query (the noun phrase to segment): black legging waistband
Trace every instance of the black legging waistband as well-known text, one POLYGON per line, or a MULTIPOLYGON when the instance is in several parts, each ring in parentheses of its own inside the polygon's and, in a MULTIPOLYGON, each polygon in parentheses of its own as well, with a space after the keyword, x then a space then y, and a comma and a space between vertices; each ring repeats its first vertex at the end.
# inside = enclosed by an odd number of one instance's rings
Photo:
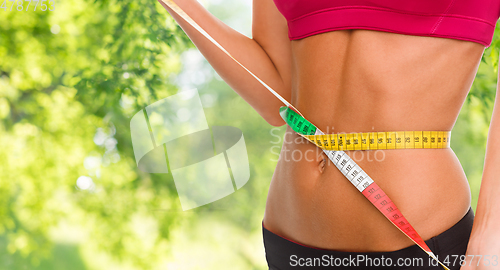
MULTIPOLYGON (((315 248, 297 243, 280 236, 268 230, 262 224, 264 242, 266 257, 270 270, 301 269, 420 269, 444 269, 434 264, 435 262, 423 251, 416 245, 390 252, 345 252, 315 248), (387 265, 391 263, 390 267, 387 265)), ((450 269, 460 269, 459 260, 454 258, 465 254, 471 231, 474 218, 474 214, 471 207, 466 215, 452 227, 438 235, 425 241, 429 248, 435 253, 442 263, 448 256, 449 266, 450 269)))

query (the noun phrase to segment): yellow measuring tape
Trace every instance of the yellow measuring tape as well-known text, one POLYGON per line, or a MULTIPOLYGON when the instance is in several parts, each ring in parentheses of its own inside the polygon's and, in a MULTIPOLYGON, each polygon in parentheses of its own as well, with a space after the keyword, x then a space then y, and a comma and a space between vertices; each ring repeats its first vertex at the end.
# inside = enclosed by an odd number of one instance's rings
POLYGON ((441 148, 450 148, 450 143, 451 131, 398 131, 394 132, 380 132, 358 133, 345 133, 318 135, 305 135, 303 136, 319 147, 325 150, 335 151, 348 150, 369 150, 392 149, 418 149, 441 148))
POLYGON ((181 17, 238 64, 258 81, 275 96, 287 106, 280 108, 280 114, 287 124, 296 132, 322 149, 329 158, 352 184, 394 225, 418 246, 445 269, 450 269, 442 263, 438 259, 388 196, 343 150, 364 150, 387 149, 449 148, 450 138, 450 131, 406 131, 333 134, 325 134, 318 128, 308 121, 296 108, 238 61, 179 7, 171 0, 161 0, 181 17))

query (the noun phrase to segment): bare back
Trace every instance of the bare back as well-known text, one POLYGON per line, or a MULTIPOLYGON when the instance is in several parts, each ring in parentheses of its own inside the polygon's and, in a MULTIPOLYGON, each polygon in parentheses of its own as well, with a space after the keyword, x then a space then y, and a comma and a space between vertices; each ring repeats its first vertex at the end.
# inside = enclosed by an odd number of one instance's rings
MULTIPOLYGON (((305 117, 321 129, 329 133, 383 131, 436 130, 451 130, 473 81, 485 47, 479 43, 442 38, 411 36, 370 30, 342 30, 315 35, 304 39, 291 41, 292 58, 291 93, 292 102, 305 117)), ((400 249, 413 244, 360 194, 317 147, 303 140, 288 128, 280 158, 270 186, 264 221, 264 226, 273 232, 298 242, 316 247, 346 251, 390 251, 400 249)), ((464 216, 470 205, 470 191, 466 177, 456 156, 451 149, 409 149, 405 150, 346 151, 357 163, 389 196, 424 239, 428 239, 448 229, 464 216)))

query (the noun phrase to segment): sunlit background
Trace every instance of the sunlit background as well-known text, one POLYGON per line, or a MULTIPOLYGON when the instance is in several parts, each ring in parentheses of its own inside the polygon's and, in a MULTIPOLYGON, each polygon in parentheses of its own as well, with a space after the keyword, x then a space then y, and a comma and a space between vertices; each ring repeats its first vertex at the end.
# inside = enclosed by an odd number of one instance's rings
MULTIPOLYGON (((0 269, 267 269, 262 241, 261 224, 269 184, 276 162, 276 137, 272 134, 283 135, 284 127, 272 128, 221 80, 159 3, 154 0, 117 1, 54 0, 55 11, 21 11, 0 9, 0 269), (147 105, 185 89, 198 88, 209 126, 222 125, 237 127, 243 131, 249 157, 251 176, 249 181, 242 189, 219 201, 187 212, 182 211, 171 176, 143 173, 137 169, 130 139, 130 118, 147 105)), ((496 86, 496 74, 499 44, 496 31, 494 42, 485 52, 474 84, 453 131, 451 145, 461 161, 471 185, 474 210, 476 205, 483 165, 486 140, 496 86)), ((251 37, 251 0, 206 0, 200 2, 218 18, 247 36, 251 37)))

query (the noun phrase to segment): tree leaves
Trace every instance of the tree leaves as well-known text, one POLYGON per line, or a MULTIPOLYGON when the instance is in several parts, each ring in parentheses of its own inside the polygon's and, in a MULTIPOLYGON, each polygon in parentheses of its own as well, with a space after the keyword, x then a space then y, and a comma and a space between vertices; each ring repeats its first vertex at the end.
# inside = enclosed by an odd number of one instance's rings
POLYGON ((151 216, 149 209, 164 205, 175 205, 171 190, 165 185, 148 186, 148 176, 139 178, 136 172, 128 129, 130 112, 138 110, 162 96, 172 94, 175 88, 168 82, 169 73, 179 71, 179 63, 173 65, 177 52, 191 45, 179 27, 171 27, 173 18, 155 1, 89 1, 55 1, 55 11, 2 12, 0 19, 0 84, 1 113, 7 115, 0 120, 0 194, 0 227, 6 241, 5 251, 31 258, 29 260, 13 259, 9 268, 30 268, 46 255, 51 246, 50 230, 62 222, 88 224, 90 238, 85 242, 144 269, 150 269, 165 250, 162 246, 167 239, 170 226, 175 223, 176 215, 169 214, 157 221, 159 233, 154 245, 144 250, 137 250, 142 244, 140 237, 131 233, 131 219, 133 215, 151 216), (118 143, 113 147, 97 146, 93 141, 97 127, 108 130, 111 125, 123 132, 106 135, 106 140, 114 140, 118 143), (75 185, 77 177, 86 175, 94 181, 97 189, 92 191, 79 190, 75 185), (124 94, 133 101, 132 108, 125 110, 121 103, 124 94), (98 166, 91 166, 83 161, 92 156, 100 160, 98 166), (147 193, 156 192, 158 196, 137 196, 139 189, 147 193))

